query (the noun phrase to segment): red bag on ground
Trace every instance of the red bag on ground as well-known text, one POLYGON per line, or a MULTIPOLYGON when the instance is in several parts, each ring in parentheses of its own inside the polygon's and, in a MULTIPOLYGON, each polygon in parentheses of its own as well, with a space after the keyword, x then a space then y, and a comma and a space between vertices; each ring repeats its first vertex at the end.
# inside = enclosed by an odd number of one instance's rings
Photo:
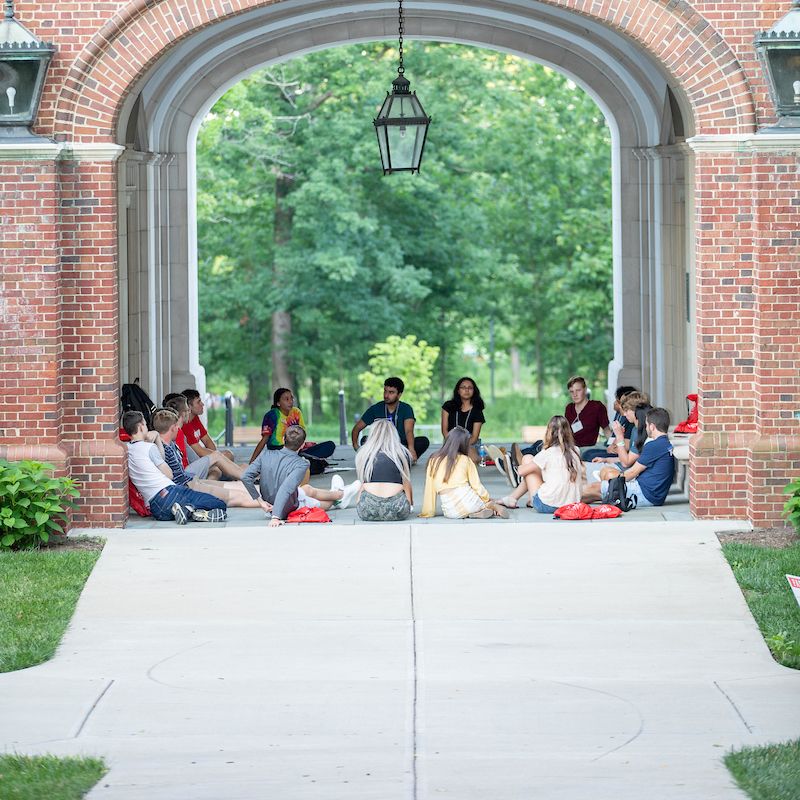
POLYGON ((288 516, 286 521, 290 523, 299 523, 303 522, 312 523, 327 523, 332 521, 325 510, 319 507, 303 507, 291 512, 288 516))
POLYGON ((593 518, 593 509, 587 504, 579 502, 565 505, 558 508, 554 513, 554 517, 563 520, 584 520, 593 518))
MULTIPOLYGON (((138 490, 129 478, 128 484, 129 492, 129 507, 141 517, 148 517, 152 515, 144 500, 143 496, 138 490)), ((131 442, 130 436, 121 428, 119 428, 119 439, 124 442, 131 442)))
POLYGON ((698 394, 688 394, 686 397, 688 410, 688 418, 675 426, 674 433, 687 433, 692 434, 697 433, 698 427, 698 421, 699 405, 698 394))
POLYGON ((609 504, 603 504, 592 509, 592 519, 609 519, 621 516, 623 513, 622 509, 609 504))

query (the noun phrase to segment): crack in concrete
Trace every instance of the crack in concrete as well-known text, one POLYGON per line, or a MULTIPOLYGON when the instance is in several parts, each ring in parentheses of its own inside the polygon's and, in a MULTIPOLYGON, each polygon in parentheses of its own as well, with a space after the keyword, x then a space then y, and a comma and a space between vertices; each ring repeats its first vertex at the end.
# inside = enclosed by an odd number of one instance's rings
POLYGON ((165 663, 183 654, 207 645, 211 643, 211 639, 200 643, 180 650, 158 661, 149 667, 146 672, 146 677, 153 682, 166 687, 183 690, 194 690, 193 687, 179 686, 162 681, 152 675, 153 671, 165 663))
POLYGON ((114 683, 114 679, 110 679, 106 685, 96 698, 84 716, 76 731, 71 738, 76 739, 80 736, 86 724, 100 702, 114 683))
POLYGON ((714 685, 717 689, 725 698, 734 710, 741 721, 749 733, 753 734, 753 729, 749 724, 740 710, 734 701, 716 681, 713 681, 714 685))

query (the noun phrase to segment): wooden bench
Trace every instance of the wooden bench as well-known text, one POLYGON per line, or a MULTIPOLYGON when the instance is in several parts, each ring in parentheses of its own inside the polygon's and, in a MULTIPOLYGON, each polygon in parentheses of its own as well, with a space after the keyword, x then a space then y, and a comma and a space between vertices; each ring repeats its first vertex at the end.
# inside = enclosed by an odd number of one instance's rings
POLYGON ((235 426, 233 430, 233 440, 235 445, 245 445, 250 444, 254 445, 261 441, 261 430, 260 426, 235 426))

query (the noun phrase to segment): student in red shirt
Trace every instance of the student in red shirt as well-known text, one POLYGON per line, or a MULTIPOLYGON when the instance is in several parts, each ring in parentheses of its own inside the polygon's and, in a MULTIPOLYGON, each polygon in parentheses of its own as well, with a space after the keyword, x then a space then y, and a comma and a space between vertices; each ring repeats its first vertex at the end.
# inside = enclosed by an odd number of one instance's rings
POLYGON ((190 464, 199 457, 210 456, 214 464, 224 475, 238 479, 242 477, 245 467, 235 464, 233 455, 229 450, 218 451, 215 443, 208 433, 200 418, 204 411, 204 403, 198 391, 194 389, 186 389, 181 393, 187 400, 189 413, 188 421, 180 428, 185 438, 187 449, 186 451, 190 464))
POLYGON ((596 400, 587 399, 587 385, 585 379, 580 376, 575 376, 569 380, 567 387, 572 400, 566 407, 564 415, 570 424, 575 444, 582 453, 586 450, 595 446, 601 429, 609 438, 612 434, 609 424, 607 409, 604 404, 596 400))

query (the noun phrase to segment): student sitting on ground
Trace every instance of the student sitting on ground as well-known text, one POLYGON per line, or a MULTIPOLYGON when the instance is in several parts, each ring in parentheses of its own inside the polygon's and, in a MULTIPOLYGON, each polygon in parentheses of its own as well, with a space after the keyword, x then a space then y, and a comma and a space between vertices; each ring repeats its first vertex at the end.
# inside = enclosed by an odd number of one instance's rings
MULTIPOLYGON (((668 437, 668 430, 670 422, 669 412, 662 408, 652 408, 646 414, 646 433, 650 440, 645 443, 637 461, 622 473, 625 478, 628 497, 637 497, 637 507, 660 506, 664 503, 673 480, 675 465, 671 444, 668 437)), ((621 474, 615 471, 602 481, 590 484, 584 491, 583 501, 588 503, 600 501, 608 490, 608 480, 621 474)))
POLYGON ((508 518, 508 511, 491 499, 488 492, 480 481, 475 463, 468 457, 470 434, 466 429, 456 426, 449 433, 441 449, 431 456, 427 464, 423 506, 420 517, 435 517, 437 496, 440 500, 443 515, 448 518, 488 518, 494 516, 508 518))
POLYGON ((274 527, 282 524, 291 512, 302 506, 319 506, 326 510, 335 505, 344 509, 355 497, 361 484, 357 481, 344 487, 340 476, 335 474, 330 491, 317 489, 308 484, 308 462, 298 454, 306 438, 305 430, 297 424, 287 429, 284 435, 284 447, 279 450, 263 449, 259 457, 248 466, 242 478, 242 482, 252 498, 258 498, 259 494, 272 507, 272 516, 268 526, 274 527), (259 489, 254 485, 259 478, 259 489))
POLYGON ((607 437, 612 436, 605 405, 599 401, 588 399, 586 380, 580 376, 575 376, 569 380, 567 387, 572 400, 566 407, 564 415, 570 424, 576 446, 583 452, 595 447, 601 429, 607 437))
POLYGON ((189 409, 188 402, 183 394, 172 394, 165 395, 164 402, 164 407, 173 411, 179 416, 180 428, 174 442, 180 453, 182 465, 191 478, 218 480, 224 475, 228 479, 238 480, 244 472, 244 467, 236 464, 224 456, 222 452, 215 450, 189 463, 185 435, 182 428, 189 420, 189 409))
POLYGON ((478 449, 480 442, 480 430, 485 421, 484 412, 485 405, 475 381, 468 377, 463 377, 456 383, 452 398, 442 405, 441 426, 443 438, 456 426, 464 427, 470 434, 470 443, 469 456, 477 464, 480 460, 478 449))
POLYGON ((580 501, 583 482, 583 465, 572 435, 570 424, 564 416, 555 415, 548 421, 542 448, 536 455, 524 454, 517 472, 524 481, 510 494, 497 502, 509 508, 517 508, 519 499, 527 492, 530 496, 532 506, 537 512, 553 514, 560 506, 580 501))
POLYGON ((624 438, 625 431, 618 422, 611 423, 616 437, 617 452, 615 456, 599 457, 594 458, 592 462, 585 465, 586 481, 590 483, 608 478, 632 466, 638 458, 642 448, 647 440, 646 425, 646 413, 652 409, 646 394, 638 392, 632 392, 623 399, 622 408, 626 421, 630 423, 633 428, 633 433, 629 439, 624 438))
POLYGON ((407 519, 411 513, 413 502, 412 487, 410 481, 410 457, 406 448, 402 445, 392 422, 386 419, 377 419, 372 426, 370 436, 357 453, 355 461, 357 476, 362 484, 356 508, 359 518, 366 521, 398 521, 407 519))
POLYGON ((383 393, 383 402, 372 405, 363 413, 360 419, 354 426, 351 432, 351 438, 354 451, 359 449, 358 437, 361 431, 377 419, 385 418, 390 420, 395 426, 401 441, 406 445, 411 456, 412 464, 416 463, 419 458, 428 448, 430 443, 428 438, 423 436, 415 437, 414 432, 415 418, 413 409, 409 404, 399 401, 404 389, 404 383, 398 376, 385 379, 383 393))
POLYGON ((153 517, 162 521, 174 519, 178 524, 186 524, 189 519, 196 521, 219 522, 226 520, 226 503, 210 494, 194 491, 186 487, 176 485, 172 479, 172 473, 153 442, 147 441, 148 429, 142 413, 137 411, 127 411, 122 418, 122 427, 132 440, 127 444, 129 477, 142 496, 153 517))
MULTIPOLYGON (((208 433, 200 418, 205 409, 203 401, 198 391, 194 389, 185 389, 182 393, 187 400, 189 408, 189 419, 182 427, 188 447, 187 452, 188 459, 190 463, 199 458, 216 451, 235 465, 234 455, 228 450, 218 451, 215 443, 208 433)), ((243 470, 238 470, 234 477, 240 478, 243 470)), ((221 467, 223 474, 229 474, 225 469, 221 467)))
POLYGON ((253 500, 241 481, 218 481, 193 477, 188 471, 184 470, 179 450, 175 442, 175 438, 180 429, 180 417, 170 409, 159 409, 153 414, 152 425, 158 434, 158 438, 163 450, 163 457, 172 474, 174 482, 179 486, 185 486, 196 491, 206 492, 224 501, 228 507, 245 507, 249 508, 262 507, 267 511, 271 510, 262 499, 253 500))
MULTIPOLYGON (((262 420, 261 433, 262 438, 256 447, 250 459, 250 464, 258 457, 265 446, 271 450, 280 450, 284 445, 284 436, 287 429, 295 424, 307 430, 305 421, 301 410, 294 405, 295 399, 290 389, 280 388, 273 393, 273 404, 262 420)), ((335 449, 335 443, 331 441, 311 444, 306 441, 300 453, 302 457, 325 459, 330 457, 335 449)))
POLYGON ((616 457, 618 437, 614 428, 614 422, 618 422, 623 428, 623 438, 627 444, 630 440, 634 425, 625 418, 621 404, 626 396, 637 391, 633 386, 619 386, 615 392, 615 398, 613 406, 615 413, 611 426, 614 436, 608 439, 605 448, 592 448, 583 452, 582 457, 583 461, 590 462, 596 458, 616 457))

